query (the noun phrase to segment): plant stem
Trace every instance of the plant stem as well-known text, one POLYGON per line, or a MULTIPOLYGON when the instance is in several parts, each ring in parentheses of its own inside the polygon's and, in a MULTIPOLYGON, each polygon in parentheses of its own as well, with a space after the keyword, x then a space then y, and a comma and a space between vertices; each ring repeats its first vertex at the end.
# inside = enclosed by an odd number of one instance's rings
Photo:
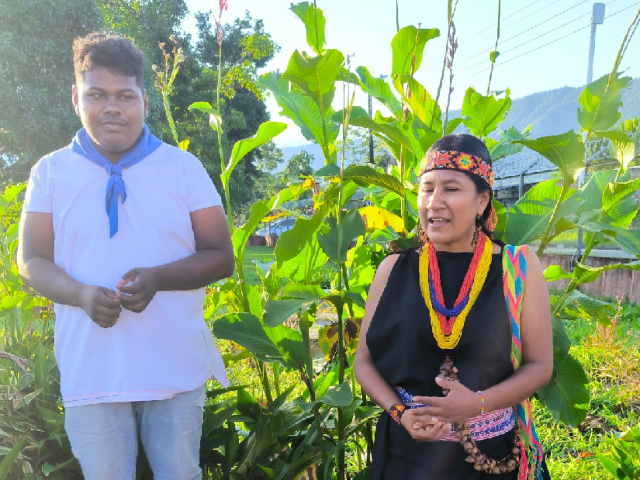
MULTIPOLYGON (((448 40, 450 32, 452 17, 452 13, 451 6, 452 0, 448 0, 447 9, 447 35, 445 39, 445 52, 443 60, 442 65, 439 82, 438 86, 433 110, 431 123, 429 127, 431 129, 433 128, 433 124, 438 107, 438 103, 444 78, 445 69, 449 46, 449 42, 448 40)), ((443 126, 443 137, 446 131, 443 126)))
POLYGON ((536 253, 538 257, 542 256, 549 242, 551 241, 552 237, 550 233, 555 221, 559 207, 563 200, 569 188, 563 183, 560 195, 555 205, 551 216, 548 224, 542 237, 540 245, 536 253))
POLYGON ((398 0, 395 1, 396 11, 396 28, 398 32, 400 30, 399 21, 399 13, 398 0))
POLYGON ((497 47, 500 35, 500 27, 501 5, 501 0, 498 0, 497 26, 496 34, 496 38, 494 48, 494 57, 492 63, 491 61, 491 66, 486 95, 488 96, 490 91, 490 86, 492 78, 492 75, 496 59, 497 47))
POLYGON ((176 145, 180 143, 177 133, 174 121, 171 113, 168 92, 163 89, 162 94, 162 100, 165 112, 166 117, 176 145))

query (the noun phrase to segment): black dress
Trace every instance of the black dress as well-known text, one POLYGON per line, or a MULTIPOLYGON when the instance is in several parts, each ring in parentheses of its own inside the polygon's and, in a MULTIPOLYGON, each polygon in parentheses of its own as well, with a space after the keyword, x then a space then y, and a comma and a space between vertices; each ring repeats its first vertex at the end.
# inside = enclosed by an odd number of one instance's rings
MULTIPOLYGON (((392 386, 401 386, 411 395, 442 396, 442 390, 434 381, 447 354, 457 368, 460 382, 472 391, 485 390, 505 380, 514 372, 510 358, 511 331, 503 294, 501 255, 494 254, 485 283, 466 320, 458 346, 450 350, 440 349, 432 333, 429 314, 421 293, 419 279, 419 254, 414 249, 401 252, 392 270, 368 329, 366 340, 374 365, 385 380, 392 386)), ((458 442, 444 441, 421 443, 414 441, 406 431, 383 412, 376 427, 371 480, 472 480, 482 479, 509 480, 517 478, 517 471, 499 475, 486 475, 473 469, 472 464, 465 462, 466 455, 458 442)), ((471 260, 472 253, 437 252, 437 256, 446 308, 452 308, 471 260)), ((508 455, 514 435, 512 431, 502 435, 477 442, 478 448, 489 457, 501 459, 508 455)))

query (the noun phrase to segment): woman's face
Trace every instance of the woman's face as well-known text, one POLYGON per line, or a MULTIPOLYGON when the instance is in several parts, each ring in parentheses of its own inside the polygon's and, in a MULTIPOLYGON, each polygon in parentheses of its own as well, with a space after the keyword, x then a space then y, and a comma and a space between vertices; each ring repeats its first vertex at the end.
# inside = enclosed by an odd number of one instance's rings
POLYGON ((467 175, 459 171, 448 169, 431 170, 421 176, 418 188, 418 210, 420 222, 430 240, 438 250, 455 252, 464 251, 472 251, 471 241, 476 227, 476 216, 483 213, 489 201, 489 192, 478 194, 475 184, 467 175))

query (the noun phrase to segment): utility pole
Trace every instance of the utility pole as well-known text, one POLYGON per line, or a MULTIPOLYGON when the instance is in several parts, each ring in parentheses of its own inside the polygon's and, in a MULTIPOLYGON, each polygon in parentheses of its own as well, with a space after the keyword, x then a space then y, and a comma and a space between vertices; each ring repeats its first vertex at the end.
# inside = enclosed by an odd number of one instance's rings
MULTIPOLYGON (((587 81, 587 86, 592 82, 593 72, 593 64, 595 49, 596 26, 604 23, 605 3, 594 3, 592 12, 590 41, 588 62, 587 81)), ((582 253, 582 229, 579 227, 577 234, 577 249, 572 260, 572 264, 574 259, 579 261, 582 253)), ((580 174, 578 181, 578 186, 581 186, 584 182, 587 163, 587 151, 585 148, 585 169, 580 174)))

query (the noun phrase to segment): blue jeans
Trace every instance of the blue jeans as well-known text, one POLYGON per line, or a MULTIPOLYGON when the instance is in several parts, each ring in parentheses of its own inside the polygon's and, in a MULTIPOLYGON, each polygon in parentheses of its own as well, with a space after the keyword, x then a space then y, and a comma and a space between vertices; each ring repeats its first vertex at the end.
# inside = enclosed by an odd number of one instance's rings
POLYGON ((74 454, 79 461, 86 480, 134 480, 139 435, 154 476, 154 480, 198 480, 202 477, 199 465, 199 449, 202 430, 203 408, 206 395, 204 385, 194 391, 182 393, 166 400, 124 403, 108 403, 66 408, 65 414, 65 426, 74 454))

